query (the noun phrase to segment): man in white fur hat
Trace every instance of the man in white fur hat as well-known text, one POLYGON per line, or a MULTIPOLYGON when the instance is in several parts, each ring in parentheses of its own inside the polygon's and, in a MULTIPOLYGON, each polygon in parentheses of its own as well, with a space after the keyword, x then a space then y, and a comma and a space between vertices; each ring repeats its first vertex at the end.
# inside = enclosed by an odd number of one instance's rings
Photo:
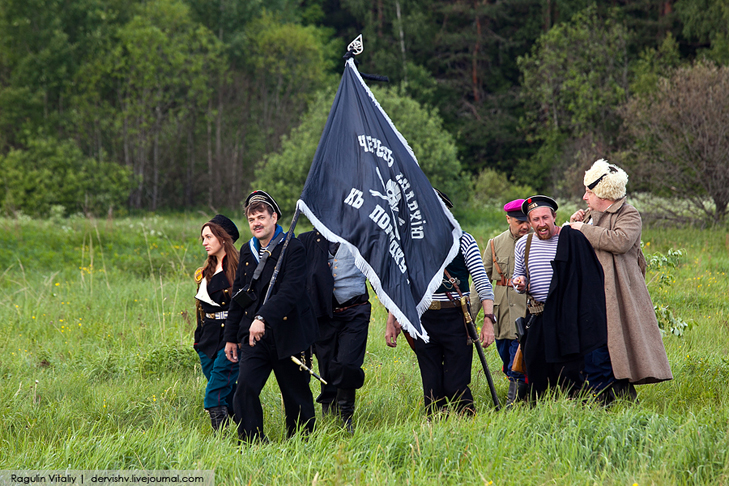
POLYGON ((640 247, 642 222, 639 212, 625 200, 628 175, 620 168, 599 158, 584 175, 585 193, 582 199, 587 202, 588 210, 579 210, 570 217, 570 226, 584 234, 593 246, 604 271, 607 309, 608 349, 612 370, 590 369, 589 355, 586 359, 586 370, 590 382, 609 386, 607 392, 612 398, 623 396, 632 399, 637 397, 634 385, 653 383, 673 379, 650 296, 645 283, 646 260, 640 247))

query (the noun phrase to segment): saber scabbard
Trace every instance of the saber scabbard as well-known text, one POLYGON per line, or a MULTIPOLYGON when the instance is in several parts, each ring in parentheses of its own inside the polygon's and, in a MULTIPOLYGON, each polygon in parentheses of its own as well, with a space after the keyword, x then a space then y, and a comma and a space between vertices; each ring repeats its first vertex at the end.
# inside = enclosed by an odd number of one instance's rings
POLYGON ((470 314, 466 297, 461 297, 461 305, 466 325, 467 330, 475 346, 485 374, 491 394, 493 402, 497 411, 501 408, 500 403, 495 388, 492 376, 490 372, 480 340, 476 329, 470 314))
POLYGON ((328 384, 326 380, 325 380, 302 362, 302 361, 293 356, 290 356, 291 360, 300 367, 303 371, 308 371, 310 375, 311 375, 317 379, 321 382, 326 385, 328 384))

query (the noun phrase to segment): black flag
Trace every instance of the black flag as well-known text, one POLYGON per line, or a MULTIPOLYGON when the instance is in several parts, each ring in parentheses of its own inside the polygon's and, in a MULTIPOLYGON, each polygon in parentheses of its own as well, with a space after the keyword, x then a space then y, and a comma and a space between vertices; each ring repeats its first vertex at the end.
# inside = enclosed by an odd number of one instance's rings
POLYGON ((349 59, 314 158, 306 183, 297 207, 328 240, 345 244, 355 257, 358 268, 366 275, 382 303, 411 335, 427 340, 427 335, 420 325, 420 317, 430 304, 434 292, 441 284, 444 269, 458 253, 461 227, 442 202, 420 168, 408 143, 395 127, 363 81, 354 64, 353 59, 349 59))

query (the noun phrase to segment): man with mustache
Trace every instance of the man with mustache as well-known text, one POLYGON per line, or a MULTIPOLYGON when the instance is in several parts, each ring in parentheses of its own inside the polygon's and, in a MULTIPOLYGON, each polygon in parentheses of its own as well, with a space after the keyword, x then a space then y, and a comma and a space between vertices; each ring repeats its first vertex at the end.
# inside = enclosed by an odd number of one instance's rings
POLYGON ((555 224, 557 204, 553 199, 542 195, 536 195, 526 199, 522 205, 522 210, 527 216, 537 238, 530 235, 522 237, 516 244, 513 286, 517 292, 527 292, 529 318, 523 351, 528 381, 534 394, 541 395, 550 386, 562 386, 567 393, 577 393, 583 386, 584 356, 607 343, 606 310, 602 268, 588 240, 579 232, 568 227, 561 228, 555 224))
MULTIPOLYGON (((510 407, 517 401, 527 398, 528 389, 524 374, 511 370, 518 347, 515 322, 518 317, 523 317, 526 312, 526 295, 517 293, 513 288, 511 280, 514 270, 514 251, 516 242, 523 236, 530 232, 530 226, 521 208, 524 199, 516 199, 504 205, 508 227, 503 233, 488 241, 482 257, 486 272, 494 284, 494 313, 496 320, 494 327, 496 347, 503 363, 502 369, 509 381, 509 385, 505 407, 510 407)), ((471 304, 471 313, 475 322, 481 306, 479 301, 473 300, 471 304)), ((476 295, 476 287, 472 282, 470 293, 476 295)))
POLYGON ((275 374, 282 395, 285 411, 288 436, 292 436, 300 426, 306 432, 313 431, 315 414, 312 395, 309 385, 310 375, 291 360, 293 355, 303 362, 310 360, 309 349, 318 337, 318 327, 305 289, 307 267, 305 247, 297 238, 292 237, 282 257, 283 241, 286 235, 277 223, 282 214, 273 197, 263 191, 253 191, 246 200, 246 214, 253 237, 241 247, 239 264, 233 287, 233 296, 225 326, 226 355, 229 361, 239 363, 238 386, 233 400, 240 441, 267 440, 263 432, 263 412, 260 400, 260 394, 271 372, 275 374), (284 258, 269 299, 263 303, 277 260, 284 258))

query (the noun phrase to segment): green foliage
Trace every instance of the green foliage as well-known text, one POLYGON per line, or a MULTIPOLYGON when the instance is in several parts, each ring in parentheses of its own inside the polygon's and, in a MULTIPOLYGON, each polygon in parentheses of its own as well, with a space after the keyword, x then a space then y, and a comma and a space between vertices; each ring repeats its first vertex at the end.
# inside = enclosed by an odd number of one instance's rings
POLYGON ((702 0, 594 2, 587 0, 526 0, 466 3, 443 0, 366 1, 362 0, 148 0, 2 0, 0 7, 0 155, 22 148, 28 133, 52 134, 60 140, 73 139, 85 155, 131 167, 137 179, 128 203, 135 208, 236 206, 248 191, 257 163, 280 148, 281 137, 293 128, 319 91, 327 87, 339 69, 345 44, 363 32, 366 52, 359 59, 362 71, 387 75, 398 89, 423 105, 435 108, 455 142, 462 169, 474 176, 489 167, 540 190, 554 190, 553 195, 572 195, 577 175, 597 157, 628 153, 613 106, 630 93, 647 94, 668 68, 697 57, 729 63, 729 9, 725 0, 702 0))
POLYGON ((553 180, 562 179, 567 171, 574 174, 572 167, 575 161, 594 161, 596 149, 605 151, 616 137, 620 123, 617 109, 627 98, 627 51, 628 33, 618 18, 617 10, 606 16, 601 15, 595 5, 576 14, 569 22, 555 26, 539 38, 529 54, 519 58, 518 64, 523 76, 522 94, 530 109, 523 121, 532 139, 544 143, 532 160, 519 165, 526 171, 517 173, 520 180, 530 181, 540 190, 545 189, 548 179, 539 180, 523 178, 532 162, 542 174, 551 168, 553 180), (578 143, 588 139, 590 143, 578 143))
POLYGON ((700 48, 698 53, 707 59, 722 65, 729 65, 729 4, 724 0, 683 0, 676 3, 676 9, 683 22, 683 34, 689 39, 695 40, 702 44, 707 44, 710 46, 700 48))
POLYGON ((289 135, 282 138, 280 153, 268 155, 256 171, 256 180, 251 186, 255 189, 265 190, 273 195, 284 211, 292 211, 301 193, 328 114, 328 109, 331 105, 333 93, 318 93, 316 100, 311 104, 308 112, 302 119, 300 125, 293 129, 289 135))
MULTIPOLYGON (((55 282, 80 279, 89 285, 104 285, 107 280, 115 275, 125 275, 140 279, 154 276, 190 278, 196 268, 202 265, 205 255, 200 244, 200 224, 214 215, 201 216, 197 214, 193 217, 164 218, 157 216, 142 218, 121 218, 98 221, 75 215, 62 219, 37 220, 24 215, 15 219, 0 218, 0 269, 13 269, 46 276, 54 275, 55 282), (65 272, 55 276, 52 268, 63 268, 65 272)), ((239 223, 243 240, 248 233, 248 226, 244 225, 242 215, 225 213, 239 223)), ((0 279, 0 286, 9 285, 9 281, 0 279)))
MULTIPOLYGON (((650 285, 655 282, 659 291, 671 286, 675 279, 671 271, 679 266, 686 253, 686 250, 677 250, 670 248, 665 255, 659 251, 647 256, 647 269, 654 273, 647 285, 650 285)), ((672 310, 670 310, 668 305, 658 303, 654 303, 654 308, 659 326, 662 332, 669 332, 674 335, 681 336, 691 328, 690 324, 679 317, 675 316, 672 310)), ((643 241, 640 247, 645 248, 643 241)))
POLYGON ((249 146, 257 150, 259 159, 279 146, 281 136, 296 124, 298 117, 315 98, 317 91, 335 82, 329 73, 331 65, 327 34, 325 30, 312 25, 304 26, 294 23, 282 22, 274 16, 264 13, 261 17, 251 22, 245 34, 245 65, 258 92, 259 102, 254 107, 251 119, 257 121, 252 125, 247 139, 249 146))
POLYGON ((521 185, 509 180, 507 176, 491 169, 484 169, 479 175, 475 182, 474 191, 474 197, 475 201, 482 204, 491 203, 499 203, 503 204, 514 199, 525 198, 535 193, 533 188, 527 185, 521 185))
POLYGON ((633 73, 633 79, 630 85, 631 94, 640 96, 649 94, 654 91, 659 80, 670 76, 672 70, 678 67, 681 61, 677 42, 670 32, 661 44, 658 49, 647 49, 641 53, 640 58, 636 61, 632 67, 633 73))
MULTIPOLYGON (((729 135, 726 130, 726 119, 729 112, 729 67, 701 61, 689 66, 683 66, 673 70, 668 78, 662 80, 650 94, 632 97, 622 110, 626 134, 632 145, 628 160, 629 168, 639 181, 646 182, 655 193, 663 196, 670 195, 693 207, 694 212, 688 222, 701 220, 711 224, 720 223, 729 211, 729 173, 726 169, 726 149, 729 144, 729 135)), ((669 205, 662 210, 676 221, 683 221, 679 212, 669 205)))
POLYGON ((627 64, 626 49, 627 33, 614 14, 606 18, 601 17, 594 6, 574 16, 570 22, 556 26, 539 39, 533 48, 531 54, 520 58, 519 65, 524 77, 524 97, 534 103, 547 109, 548 113, 542 120, 546 130, 563 130, 576 136, 587 134, 596 128, 610 131, 615 123, 611 111, 626 99, 626 88, 623 74, 627 64))
POLYGON ((199 363, 199 358, 194 350, 188 345, 177 344, 173 345, 166 344, 156 347, 150 350, 140 363, 140 370, 142 374, 146 376, 163 374, 184 369, 191 371, 195 370, 199 363))
MULTIPOLYGON (((442 122, 435 110, 429 110, 407 96, 400 95, 393 89, 372 88, 374 95, 411 147, 422 169, 434 187, 441 189, 457 202, 466 200, 467 182, 462 172, 453 138, 442 126, 442 122)), ((333 100, 333 93, 320 93, 299 126, 293 130, 290 135, 282 140, 280 152, 268 156, 256 171, 255 188, 270 191, 276 198, 282 208, 293 208, 301 193, 333 100)))
POLYGON ((667 305, 662 305, 654 304, 654 309, 658 321, 659 327, 663 333, 668 332, 677 336, 682 336, 686 330, 690 330, 690 324, 679 317, 676 317, 667 305))
MULTIPOLYGON (((676 249, 670 248, 665 256, 662 252, 656 252, 648 256, 647 261, 647 267, 656 272, 656 276, 660 279, 658 281, 659 285, 670 285, 670 276, 665 272, 677 267, 681 262, 681 260, 684 256, 685 250, 676 249)), ((645 248, 645 244, 641 244, 641 248, 645 248)))
POLYGON ((129 170, 114 163, 84 157, 78 147, 71 141, 58 141, 48 138, 29 139, 27 150, 13 150, 5 156, 0 156, 0 186, 5 191, 0 202, 0 207, 5 212, 21 211, 33 215, 47 215, 54 205, 61 205, 71 212, 81 211, 87 214, 105 214, 110 208, 122 206, 126 199, 131 183, 129 170))

